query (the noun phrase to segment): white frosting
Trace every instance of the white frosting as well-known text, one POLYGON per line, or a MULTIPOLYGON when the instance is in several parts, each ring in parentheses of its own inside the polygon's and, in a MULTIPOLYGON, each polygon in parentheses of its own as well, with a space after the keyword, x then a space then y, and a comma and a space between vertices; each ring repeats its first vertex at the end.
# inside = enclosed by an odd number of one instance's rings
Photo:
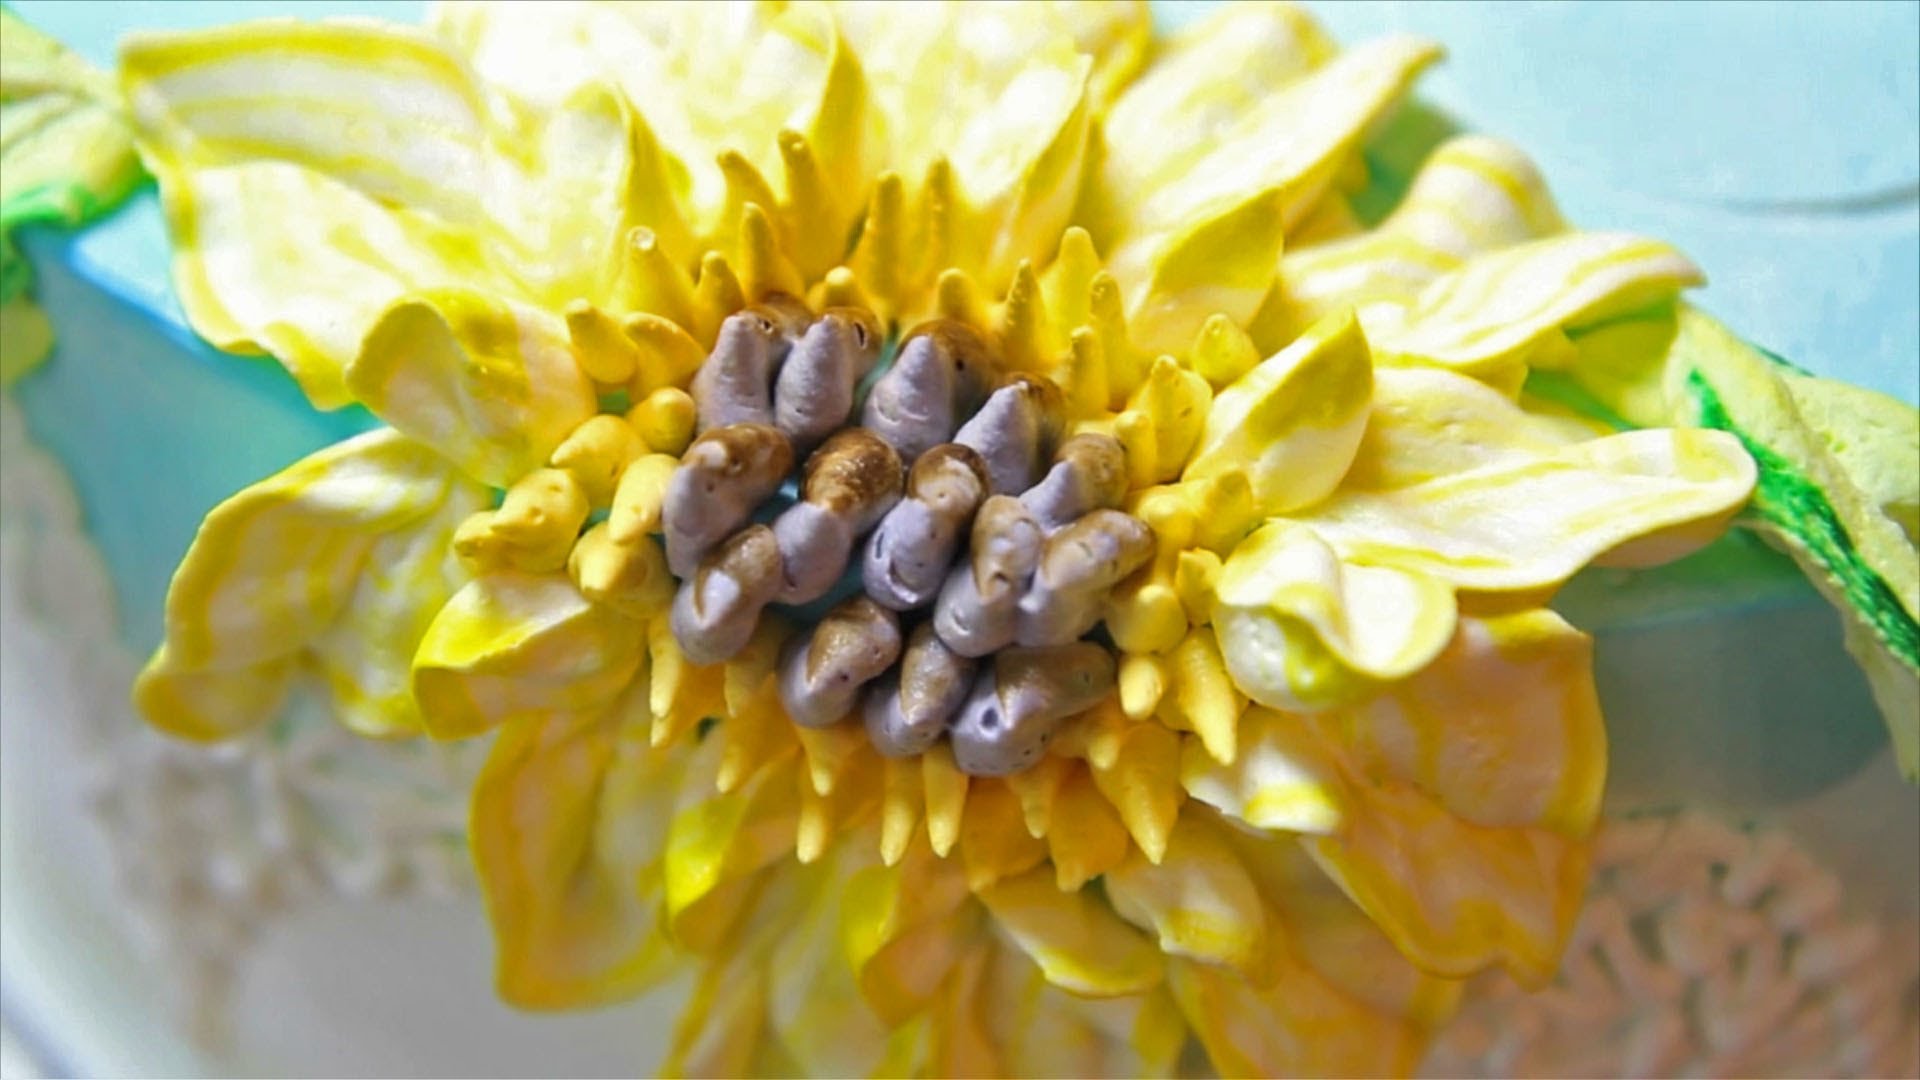
POLYGON ((483 743, 373 742, 353 736, 328 718, 321 693, 300 690, 284 716, 257 735, 214 747, 184 743, 155 734, 134 713, 127 694, 140 662, 119 640, 113 590, 106 566, 85 533, 78 502, 59 464, 30 441, 16 403, 0 394, 0 616, 9 626, 24 618, 63 645, 84 677, 75 678, 77 716, 9 716, 11 723, 65 722, 75 728, 84 751, 86 801, 106 838, 123 909, 151 959, 171 971, 182 1019, 201 1040, 218 1041, 227 1011, 227 996, 249 946, 269 921, 319 896, 449 895, 473 890, 463 837, 467 790, 485 752, 483 743))

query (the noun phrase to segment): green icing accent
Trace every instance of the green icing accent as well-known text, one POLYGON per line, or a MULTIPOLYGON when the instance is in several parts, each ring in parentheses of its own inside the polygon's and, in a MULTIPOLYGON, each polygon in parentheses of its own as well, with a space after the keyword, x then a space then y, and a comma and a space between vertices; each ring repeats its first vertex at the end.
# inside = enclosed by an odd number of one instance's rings
POLYGON ((1920 625, 1907 613, 1891 587, 1858 553, 1824 491, 1799 472, 1790 461, 1735 426, 1717 391, 1698 370, 1688 371, 1685 384, 1698 405, 1700 426, 1722 429, 1738 437, 1758 466, 1759 474, 1752 502, 1753 509, 1773 528, 1794 538, 1839 586, 1846 600, 1891 652, 1911 668, 1920 669, 1920 625))
POLYGON ((0 231, 10 232, 15 226, 35 222, 70 222, 87 220, 98 216, 114 205, 138 183, 132 183, 103 197, 78 182, 49 182, 17 193, 0 204, 0 231))
POLYGON ((7 307, 10 323, 0 335, 0 389, 8 386, 45 359, 54 345, 51 326, 30 300, 31 269, 11 240, 16 227, 37 223, 74 226, 97 217, 119 203, 139 185, 143 176, 111 77, 96 70, 0 4, 0 163, 0 303, 7 307))
POLYGON ((1618 431, 1630 431, 1639 427, 1615 411, 1572 377, 1562 372, 1535 368, 1529 370, 1523 385, 1525 393, 1543 400, 1564 406, 1584 416, 1604 423, 1618 431))

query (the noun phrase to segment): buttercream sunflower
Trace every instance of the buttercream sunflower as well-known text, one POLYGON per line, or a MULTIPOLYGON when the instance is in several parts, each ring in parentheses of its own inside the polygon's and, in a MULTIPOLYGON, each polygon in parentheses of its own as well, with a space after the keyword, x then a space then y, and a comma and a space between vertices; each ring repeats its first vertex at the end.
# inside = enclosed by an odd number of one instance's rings
POLYGON ((1687 427, 1614 431, 1526 392, 1531 370, 1578 368, 1587 331, 1672 304, 1698 271, 1658 241, 1568 230, 1525 157, 1497 140, 1463 137, 1432 153, 1389 215, 1366 228, 1348 196, 1368 181, 1362 146, 1438 49, 1402 38, 1341 51, 1291 7, 1237 6, 1178 38, 1155 40, 1143 5, 445 5, 418 29, 363 22, 272 22, 130 41, 121 73, 144 161, 160 182, 187 316, 216 345, 279 359, 320 408, 363 405, 378 425, 238 494, 209 514, 168 595, 165 640, 136 685, 137 704, 164 731, 211 740, 264 724, 295 684, 317 681, 343 724, 372 737, 493 738, 472 802, 470 842, 496 935, 499 992, 529 1009, 582 1007, 636 994, 689 966, 699 972, 667 1066, 685 1073, 1144 1075, 1207 1062, 1221 1074, 1408 1072, 1466 976, 1495 964, 1532 981, 1552 974, 1581 897, 1606 761, 1587 639, 1544 605, 1585 564, 1647 565, 1709 542, 1747 502, 1757 470, 1735 434, 1687 427))

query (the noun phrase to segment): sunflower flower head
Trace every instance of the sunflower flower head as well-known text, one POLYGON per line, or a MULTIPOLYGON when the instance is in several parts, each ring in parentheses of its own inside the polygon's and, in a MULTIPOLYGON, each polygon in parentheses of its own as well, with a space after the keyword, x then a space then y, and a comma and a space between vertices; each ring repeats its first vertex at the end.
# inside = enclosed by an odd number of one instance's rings
POLYGON ((135 687, 141 709, 168 732, 218 739, 264 721, 297 681, 318 677, 343 723, 369 736, 494 737, 472 797, 471 845, 497 938, 499 991, 526 1008, 572 1008, 634 995, 690 962, 701 970, 668 1064, 682 1073, 1168 1073, 1196 1046, 1221 1074, 1409 1071, 1467 975, 1496 964, 1530 980, 1552 973, 1582 892, 1606 759, 1587 640, 1543 604, 1589 561, 1644 565, 1709 541, 1749 497, 1754 463, 1725 431, 1600 429, 1523 392, 1535 365, 1566 365, 1584 328, 1671 301, 1698 271, 1660 242, 1568 230, 1527 160, 1502 142, 1463 136, 1433 152, 1388 217, 1365 229, 1347 197, 1368 180, 1362 145, 1438 49, 1402 38, 1342 50, 1291 7, 1236 6, 1177 38, 1154 40, 1143 4, 442 4, 421 30, 359 22, 269 22, 129 42, 121 79, 175 236, 175 279, 193 325, 222 348, 272 354, 321 408, 360 403, 384 425, 247 489, 210 513, 169 594, 166 639, 135 687))

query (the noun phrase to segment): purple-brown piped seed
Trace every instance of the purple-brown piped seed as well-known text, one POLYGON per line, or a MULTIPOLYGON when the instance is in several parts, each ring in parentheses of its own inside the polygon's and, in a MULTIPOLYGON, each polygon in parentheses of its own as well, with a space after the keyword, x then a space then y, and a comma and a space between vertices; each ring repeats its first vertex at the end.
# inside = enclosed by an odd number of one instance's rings
POLYGON ((1017 495, 1036 484, 1058 425, 1059 393, 1051 384, 1032 377, 1018 376, 992 393, 980 409, 960 427, 952 441, 974 448, 986 463, 991 491, 995 494, 1017 495))
POLYGON ((933 603, 977 510, 987 495, 986 467, 974 450, 957 444, 941 444, 922 454, 910 470, 905 497, 890 511, 869 537, 863 555, 862 580, 866 594, 877 602, 902 612, 933 603))
POLYGON ((695 374, 689 391, 697 407, 697 432, 704 432, 734 424, 746 423, 772 426, 774 419, 772 392, 775 373, 790 346, 779 324, 764 314, 745 309, 728 317, 721 324, 714 348, 695 374))
POLYGON ((900 656, 902 643, 896 614, 858 595, 833 608, 809 636, 796 637, 784 648, 777 677, 780 700, 795 723, 808 727, 825 727, 837 722, 852 712, 863 686, 885 673, 900 656))
POLYGON ((718 663, 736 656, 750 641, 764 607, 775 598, 782 582, 782 560, 772 530, 765 525, 753 525, 736 534, 709 554, 689 580, 683 580, 675 595, 668 623, 675 639, 690 662, 702 665, 718 663))
POLYGON ((1067 439, 1056 452, 1053 464, 1042 481, 1018 496, 1048 535, 1095 510, 1118 508, 1126 493, 1128 484, 1126 453, 1120 442, 1111 436, 1084 432, 1067 439))
POLYGON ((954 653, 943 644, 929 622, 920 624, 911 635, 899 665, 869 689, 863 703, 863 719, 872 745, 884 756, 899 758, 922 754, 938 740, 967 697, 979 662, 954 653))
POLYGON ((810 326, 779 369, 774 388, 774 423, 803 453, 841 428, 853 410, 855 388, 875 364, 882 344, 876 320, 866 312, 850 308, 832 308, 810 326))
POLYGON ((922 324, 907 336, 892 366, 879 378, 869 392, 862 414, 862 424, 894 445, 904 461, 911 463, 932 447, 950 440, 964 418, 978 406, 993 371, 988 346, 975 331, 958 321, 941 319, 922 324))
POLYGON ((949 573, 936 603, 933 625, 946 645, 960 655, 979 658, 1014 642, 1018 627, 1018 601, 1026 590, 1041 554, 1042 533, 1028 510, 1014 496, 996 495, 985 501, 975 519, 968 562, 954 567, 949 573))
POLYGON ((1027 592, 1019 599, 1016 639, 1023 647, 1058 646, 1078 640, 1098 623, 1104 599, 1114 586, 1153 557, 1155 536, 1142 520, 1116 510, 1100 509, 1083 516, 1047 539, 1027 592))
POLYGON ((903 469, 893 448, 873 433, 853 427, 835 434, 808 459, 801 489, 802 498, 779 516, 773 526, 785 564, 785 584, 778 599, 789 604, 806 603, 825 595, 842 576, 857 542, 899 502, 903 469))
POLYGON ((955 760, 962 772, 981 777, 1004 776, 1023 771, 1037 763, 1062 720, 1095 705, 1111 691, 1115 683, 1115 662, 1107 650, 1095 643, 1080 642, 1043 649, 1009 648, 996 654, 990 667, 978 674, 963 706, 949 728, 955 760))
POLYGON ((669 567, 676 577, 689 578, 709 550, 744 525, 756 507, 777 490, 793 466, 791 443, 775 428, 758 424, 735 424, 713 429, 695 440, 670 478, 661 511, 669 567))

